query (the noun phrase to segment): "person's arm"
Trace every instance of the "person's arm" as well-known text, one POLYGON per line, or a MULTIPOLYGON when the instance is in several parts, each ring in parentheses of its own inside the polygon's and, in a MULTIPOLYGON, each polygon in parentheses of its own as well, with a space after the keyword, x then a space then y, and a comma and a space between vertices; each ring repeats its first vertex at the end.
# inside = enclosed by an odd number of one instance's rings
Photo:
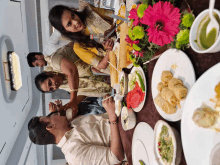
POLYGON ((55 103, 51 102, 49 104, 49 111, 50 113, 58 111, 57 110, 57 105, 55 103))
POLYGON ((108 67, 109 63, 108 64, 109 58, 109 52, 108 50, 105 56, 104 56, 102 60, 100 60, 99 64, 97 66, 98 69, 106 69, 108 67))
MULTIPOLYGON (((110 148, 112 152, 118 159, 118 160, 122 161, 124 158, 124 151, 123 149, 121 140, 117 123, 117 117, 115 113, 115 103, 112 96, 108 99, 103 101, 103 105, 107 112, 109 117, 110 126, 111 130, 111 144, 110 148)), ((109 95, 107 95, 103 98, 105 98, 109 97, 109 95)))
POLYGON ((89 49, 83 48, 79 43, 75 43, 74 46, 74 50, 78 57, 82 60, 88 64, 92 65, 93 66, 96 68, 101 69, 106 69, 109 64, 108 65, 109 55, 109 51, 111 51, 114 43, 110 40, 104 43, 103 44, 103 45, 107 52, 104 58, 100 57, 89 49))
POLYGON ((75 64, 64 57, 65 58, 62 58, 60 65, 61 66, 61 70, 64 74, 68 76, 68 81, 69 87, 72 91, 70 93, 70 101, 67 105, 66 108, 72 107, 71 108, 73 109, 74 115, 76 115, 78 110, 77 101, 77 94, 79 83, 79 77, 77 68, 75 64))
POLYGON ((108 40, 103 43, 103 47, 104 47, 107 53, 106 54, 102 60, 100 60, 99 65, 98 63, 97 68, 102 69, 106 69, 108 67, 109 63, 108 64, 109 58, 109 52, 112 51, 114 45, 114 41, 111 39, 108 40))
POLYGON ((80 96, 77 96, 77 104, 81 103, 87 96, 82 95, 78 95, 80 96))

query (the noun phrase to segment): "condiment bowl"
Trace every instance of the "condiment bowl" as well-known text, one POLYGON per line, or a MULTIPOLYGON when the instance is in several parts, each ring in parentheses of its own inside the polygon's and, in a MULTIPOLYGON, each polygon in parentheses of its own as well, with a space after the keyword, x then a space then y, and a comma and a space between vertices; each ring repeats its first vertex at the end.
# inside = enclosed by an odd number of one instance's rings
MULTIPOLYGON (((202 21, 205 16, 209 14, 209 9, 207 9, 205 10, 198 15, 193 23, 193 24, 190 30, 190 34, 189 38, 190 42, 190 45, 195 52, 200 53, 212 53, 219 52, 220 50, 220 36, 219 34, 216 40, 213 45, 209 48, 204 50, 205 49, 200 48, 195 41, 196 40, 197 32, 200 22, 202 21)), ((220 12, 218 10, 214 9, 213 11, 217 14, 218 14, 218 15, 220 19, 220 12)))
POLYGON ((128 109, 125 105, 122 109, 121 114, 121 121, 122 127, 125 131, 128 130, 133 129, 136 124, 136 116, 133 110, 132 109, 128 109))
POLYGON ((182 147, 180 138, 180 134, 173 128, 169 126, 169 124, 161 120, 159 120, 156 124, 154 128, 154 151, 157 163, 160 165, 163 165, 167 164, 163 162, 161 157, 159 153, 158 146, 159 138, 162 128, 163 125, 165 125, 168 129, 169 134, 172 138, 172 140, 174 148, 173 160, 171 164, 169 165, 178 165, 180 163, 181 159, 182 147))

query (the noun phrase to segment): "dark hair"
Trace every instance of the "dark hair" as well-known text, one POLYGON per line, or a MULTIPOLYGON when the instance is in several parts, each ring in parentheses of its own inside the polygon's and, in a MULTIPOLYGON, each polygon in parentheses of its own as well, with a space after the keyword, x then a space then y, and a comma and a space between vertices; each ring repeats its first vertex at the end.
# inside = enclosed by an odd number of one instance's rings
POLYGON ((37 60, 35 56, 36 55, 44 55, 40 52, 30 52, 27 56, 27 61, 30 67, 36 67, 34 66, 33 66, 32 62, 35 62, 37 60))
POLYGON ((85 25, 85 20, 88 15, 86 9, 81 12, 77 12, 76 10, 73 10, 66 6, 61 5, 57 5, 52 8, 49 13, 49 19, 52 26, 56 29, 64 36, 75 42, 77 42, 86 47, 95 47, 98 49, 103 49, 103 48, 102 44, 97 43, 95 40, 91 39, 90 40, 90 36, 87 36, 83 34, 80 32, 67 32, 65 28, 63 27, 61 19, 62 15, 65 10, 70 11, 77 15, 81 20, 84 25, 85 25))
POLYGON ((35 84, 38 90, 42 92, 43 93, 50 93, 54 91, 43 91, 41 87, 41 85, 47 78, 52 77, 53 77, 52 72, 43 72, 39 74, 35 77, 35 84))
POLYGON ((53 144, 57 143, 55 141, 55 136, 46 129, 46 128, 49 123, 46 123, 42 121, 41 122, 39 117, 33 117, 29 122, 28 124, 29 136, 30 139, 33 143, 41 145, 53 144))

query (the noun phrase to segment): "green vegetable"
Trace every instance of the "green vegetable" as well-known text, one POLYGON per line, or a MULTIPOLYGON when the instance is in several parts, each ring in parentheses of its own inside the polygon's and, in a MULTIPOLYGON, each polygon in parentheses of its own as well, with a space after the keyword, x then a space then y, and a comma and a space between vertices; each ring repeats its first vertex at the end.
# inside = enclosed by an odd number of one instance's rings
POLYGON ((145 165, 145 163, 141 160, 139 160, 140 165, 145 165))
POLYGON ((137 10, 137 14, 139 18, 142 18, 144 14, 144 12, 148 7, 148 5, 146 4, 140 4, 137 10))
POLYGON ((139 81, 137 82, 141 84, 139 84, 143 92, 145 91, 145 87, 144 82, 141 76, 137 71, 136 74, 137 74, 139 81))

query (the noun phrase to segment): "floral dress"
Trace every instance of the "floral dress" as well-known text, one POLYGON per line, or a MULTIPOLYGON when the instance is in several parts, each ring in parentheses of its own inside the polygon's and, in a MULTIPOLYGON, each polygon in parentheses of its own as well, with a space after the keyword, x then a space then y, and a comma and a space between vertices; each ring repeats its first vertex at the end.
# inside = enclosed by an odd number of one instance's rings
MULTIPOLYGON (((94 75, 91 71, 91 65, 88 64, 84 62, 80 59, 78 57, 75 53, 72 48, 73 47, 73 43, 72 42, 57 50, 56 52, 49 56, 46 56, 45 59, 47 62, 47 67, 43 70, 46 71, 50 71, 59 73, 63 74, 61 70, 61 68, 60 64, 63 57, 67 58, 68 59, 73 62, 77 67, 79 75, 79 84, 78 95, 82 95, 90 97, 102 97, 111 92, 111 88, 109 84, 105 83, 104 80, 107 76, 100 76, 94 75)), ((64 77, 66 77, 63 83, 59 88, 68 91, 70 91, 67 76, 64 77)))
MULTIPOLYGON (((85 21, 86 27, 86 29, 82 32, 86 35, 89 36, 90 34, 97 35, 101 33, 102 34, 104 34, 105 31, 111 28, 112 18, 110 18, 110 15, 114 13, 110 10, 103 9, 99 8, 96 8, 88 4, 87 2, 80 0, 79 3, 80 9, 85 11, 87 16, 85 21)), ((97 66, 102 59, 106 54, 106 52, 101 50, 102 49, 98 50, 95 48, 89 48, 82 45, 78 43, 75 43, 73 48, 75 52, 79 57, 81 59, 85 62, 95 67, 97 67, 97 66)), ((110 74, 110 70, 108 66, 106 69, 101 69, 100 71, 105 73, 110 74)))

